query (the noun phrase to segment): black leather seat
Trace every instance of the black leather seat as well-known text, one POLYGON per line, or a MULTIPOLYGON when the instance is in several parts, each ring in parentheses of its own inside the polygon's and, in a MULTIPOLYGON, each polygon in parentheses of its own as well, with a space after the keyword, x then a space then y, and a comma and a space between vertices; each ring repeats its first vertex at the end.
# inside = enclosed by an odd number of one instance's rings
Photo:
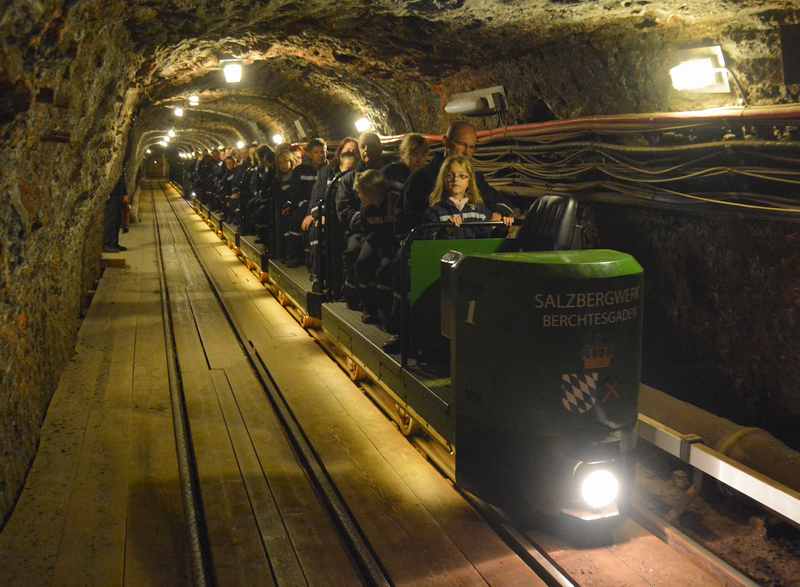
POLYGON ((515 240, 514 249, 523 251, 560 250, 580 249, 580 231, 577 225, 577 202, 570 197, 552 195, 540 197, 529 208, 526 214, 525 219, 515 240))

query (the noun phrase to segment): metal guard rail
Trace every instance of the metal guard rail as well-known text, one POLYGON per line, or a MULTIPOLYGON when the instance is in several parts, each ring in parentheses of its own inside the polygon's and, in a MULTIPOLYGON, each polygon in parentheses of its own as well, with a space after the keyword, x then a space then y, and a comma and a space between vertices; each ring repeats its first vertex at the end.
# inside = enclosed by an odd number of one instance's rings
POLYGON ((800 526, 800 493, 787 486, 783 485, 705 445, 701 437, 693 434, 683 434, 641 413, 638 416, 638 433, 639 437, 717 480, 747 496, 795 524, 800 526))

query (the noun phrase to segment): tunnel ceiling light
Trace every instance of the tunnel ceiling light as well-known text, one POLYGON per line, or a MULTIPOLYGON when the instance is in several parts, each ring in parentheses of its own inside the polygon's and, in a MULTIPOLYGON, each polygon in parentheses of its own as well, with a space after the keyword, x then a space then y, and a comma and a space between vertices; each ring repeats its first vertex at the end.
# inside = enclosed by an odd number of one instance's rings
POLYGON ((159 145, 163 147, 166 147, 168 145, 167 141, 162 139, 162 140, 158 142, 159 145))
POLYGON ((177 117, 182 117, 184 114, 184 109, 181 107, 175 107, 174 110, 174 115, 177 117))
POLYGON ((151 152, 152 152, 150 148, 147 148, 146 150, 146 154, 151 154, 151 152))
POLYGON ((241 81, 242 73, 242 67, 241 63, 235 62, 224 64, 223 70, 224 76, 227 83, 237 83, 241 81))
POLYGON ((704 93, 730 93, 729 73, 725 65, 724 57, 720 46, 711 46, 683 50, 678 52, 676 56, 677 65, 670 69, 670 75, 674 89, 680 91, 704 93))
POLYGON ((219 145, 218 148, 219 151, 223 151, 225 149, 224 145, 219 145))
POLYGON ((355 123, 355 127, 358 133, 362 133, 367 132, 373 129, 373 124, 367 117, 363 117, 358 119, 355 123))
POLYGON ((275 145, 279 145, 283 144, 285 141, 283 134, 277 133, 272 136, 272 141, 275 145))
POLYGON ((174 138, 176 135, 176 133, 174 129, 170 129, 167 134, 170 138, 174 138))
POLYGON ((241 140, 240 140, 236 142, 236 148, 240 150, 244 148, 245 146, 245 142, 241 140))
POLYGON ((192 95, 188 97, 188 102, 190 106, 195 106, 199 105, 199 96, 197 95, 192 95))

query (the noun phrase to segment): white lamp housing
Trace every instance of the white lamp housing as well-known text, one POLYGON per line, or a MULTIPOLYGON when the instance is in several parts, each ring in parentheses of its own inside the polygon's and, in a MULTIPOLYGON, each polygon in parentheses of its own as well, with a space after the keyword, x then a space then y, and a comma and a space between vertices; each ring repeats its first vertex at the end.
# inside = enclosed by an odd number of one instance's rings
POLYGON ((275 145, 279 145, 283 144, 285 140, 282 134, 277 133, 272 136, 272 140, 275 145))
POLYGON ((729 73, 725 66, 724 57, 720 46, 710 46, 682 50, 677 52, 676 59, 679 63, 669 70, 673 88, 679 91, 706 93, 730 93, 729 73))
POLYGON ((223 67, 223 71, 225 79, 227 83, 237 83, 241 81, 242 73, 242 65, 239 63, 228 63, 223 67))
POLYGON ((299 139, 303 139, 309 135, 299 118, 294 121, 294 125, 297 131, 299 139))
POLYGON ((471 116, 484 116, 506 111, 508 106, 504 86, 495 86, 469 92, 453 94, 445 106, 445 112, 449 114, 459 114, 471 116))

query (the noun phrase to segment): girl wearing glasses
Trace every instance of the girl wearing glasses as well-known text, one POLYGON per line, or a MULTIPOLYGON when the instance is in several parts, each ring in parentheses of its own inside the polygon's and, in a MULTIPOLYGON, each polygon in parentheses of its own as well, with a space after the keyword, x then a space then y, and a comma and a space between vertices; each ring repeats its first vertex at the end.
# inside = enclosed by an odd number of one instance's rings
POLYGON ((488 221, 489 216, 477 185, 474 171, 470 160, 465 156, 454 155, 445 159, 439 172, 434 189, 429 198, 429 206, 424 215, 424 223, 448 223, 460 228, 459 238, 486 238, 491 232, 491 227, 469 228, 468 223, 488 221))

